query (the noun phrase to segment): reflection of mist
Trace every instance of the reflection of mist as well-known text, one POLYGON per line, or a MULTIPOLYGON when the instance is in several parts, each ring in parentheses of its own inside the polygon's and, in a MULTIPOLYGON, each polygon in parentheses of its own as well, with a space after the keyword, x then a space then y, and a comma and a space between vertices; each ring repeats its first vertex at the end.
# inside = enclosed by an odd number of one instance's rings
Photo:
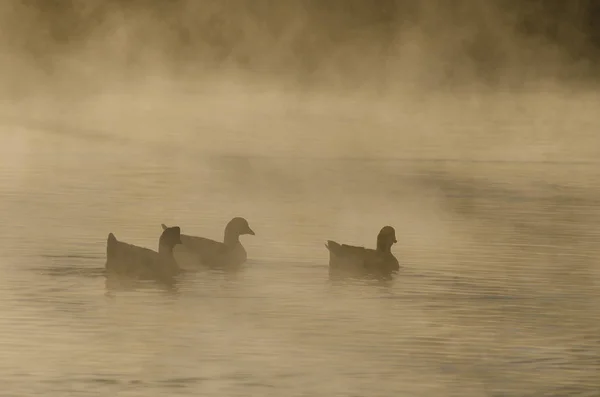
POLYGON ((11 133, 0 134, 0 196, 16 191, 20 190, 21 185, 26 184, 27 174, 27 166, 32 160, 30 150, 31 138, 17 129, 11 133))

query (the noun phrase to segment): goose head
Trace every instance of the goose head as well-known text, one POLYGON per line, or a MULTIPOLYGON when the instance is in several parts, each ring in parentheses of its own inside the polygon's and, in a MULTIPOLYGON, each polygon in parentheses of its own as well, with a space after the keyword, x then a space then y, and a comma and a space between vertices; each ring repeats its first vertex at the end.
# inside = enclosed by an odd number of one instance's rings
POLYGON ((225 229, 225 242, 232 241, 238 241, 240 235, 255 235, 254 231, 250 227, 248 222, 245 218, 239 217, 235 217, 228 223, 225 229))
POLYGON ((160 237, 159 242, 159 247, 163 247, 168 248, 172 250, 175 245, 182 244, 181 238, 180 227, 176 226, 171 227, 166 227, 160 237))
POLYGON ((385 252, 390 252, 393 244, 398 243, 395 234, 395 229, 390 226, 384 226, 380 231, 377 237, 377 250, 385 252))

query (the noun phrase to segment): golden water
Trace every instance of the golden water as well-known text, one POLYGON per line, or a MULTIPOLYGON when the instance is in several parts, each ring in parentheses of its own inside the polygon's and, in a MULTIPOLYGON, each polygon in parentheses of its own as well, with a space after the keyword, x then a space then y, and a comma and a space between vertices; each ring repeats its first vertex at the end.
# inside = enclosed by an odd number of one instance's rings
MULTIPOLYGON (((51 117, 35 107, 37 114, 5 116, 1 136, 0 211, 0 317, 2 395, 75 395, 165 396, 594 396, 600 388, 599 169, 592 156, 558 156, 547 162, 531 151, 480 151, 474 146, 486 140, 474 132, 462 141, 460 154, 446 150, 434 136, 444 125, 421 125, 422 132, 401 136, 390 121, 378 144, 367 147, 372 127, 357 126, 355 119, 288 113, 273 121, 267 111, 253 119, 199 108, 200 115, 161 120, 152 107, 131 101, 126 125, 116 109, 124 98, 113 99, 110 117, 82 115, 75 110, 51 117), (180 225, 184 233, 220 239, 226 222, 234 216, 246 216, 257 236, 243 236, 250 257, 244 272, 233 278, 202 272, 184 278, 175 292, 150 284, 137 290, 107 293, 103 272, 106 237, 112 231, 121 241, 156 248, 161 223, 180 225), (327 281, 326 239, 373 246, 376 234, 384 224, 395 226, 399 243, 393 249, 404 268, 396 280, 387 284, 332 285, 327 281), (335 129, 350 130, 337 140, 326 132, 335 129)), ((520 130, 505 133, 513 148, 526 147, 516 137, 531 136, 529 118, 520 130)), ((559 136, 565 127, 549 121, 545 126, 559 136)), ((582 144, 580 153, 591 154, 598 146, 582 144)), ((458 132, 445 148, 458 144, 458 132)), ((191 104, 180 113, 194 114, 191 104)))

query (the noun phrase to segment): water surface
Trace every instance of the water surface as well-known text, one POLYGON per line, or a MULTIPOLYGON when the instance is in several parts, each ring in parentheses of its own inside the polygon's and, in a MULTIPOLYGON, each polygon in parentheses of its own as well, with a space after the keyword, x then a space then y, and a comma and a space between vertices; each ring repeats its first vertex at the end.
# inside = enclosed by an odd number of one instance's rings
POLYGON ((1 302, 0 331, 3 356, 0 373, 6 395, 101 395, 160 396, 166 395, 271 396, 553 396, 595 395, 600 388, 600 350, 598 236, 600 192, 598 166, 592 163, 556 163, 387 160, 374 158, 344 159, 210 153, 179 138, 143 139, 141 131, 131 140, 117 134, 28 124, 3 128, 1 145, 0 202, 1 302), (190 274, 170 292, 151 283, 129 291, 107 291, 102 272, 107 234, 112 231, 120 240, 156 249, 161 223, 179 225, 185 233, 220 239, 227 221, 234 216, 246 216, 257 235, 242 237, 250 258, 244 271, 234 278, 212 273, 190 274), (399 242, 393 250, 405 268, 393 283, 334 285, 328 283, 326 239, 373 246, 377 232, 386 223, 395 226, 399 242))

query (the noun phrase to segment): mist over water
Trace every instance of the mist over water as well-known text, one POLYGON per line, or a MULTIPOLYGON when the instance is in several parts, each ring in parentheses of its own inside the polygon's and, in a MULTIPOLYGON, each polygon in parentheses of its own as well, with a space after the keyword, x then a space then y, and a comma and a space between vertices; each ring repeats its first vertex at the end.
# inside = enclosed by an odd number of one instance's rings
POLYGON ((597 87, 598 36, 593 27, 593 2, 522 2, 367 1, 214 1, 82 1, 8 1, 0 4, 0 215, 0 263, 1 339, 6 360, 0 366, 5 391, 12 395, 63 395, 67 391, 79 394, 180 395, 450 396, 589 395, 599 389, 599 330, 598 204, 599 98, 597 87), (173 292, 152 284, 128 291, 109 291, 102 276, 108 232, 129 243, 156 249, 161 223, 181 226, 183 233, 221 239, 226 222, 235 216, 247 217, 256 235, 242 238, 250 258, 244 271, 234 278, 208 272, 188 275, 173 292), (399 242, 392 248, 404 269, 393 283, 328 284, 326 239, 371 247, 383 225, 394 225, 399 242))
POLYGON ((374 5, 364 1, 302 2, 283 3, 270 1, 243 2, 195 1, 149 2, 92 1, 46 2, 29 0, 2 4, 2 109, 6 122, 51 124, 63 133, 107 135, 143 143, 194 140, 193 151, 273 154, 287 152, 302 156, 471 157, 507 159, 566 155, 569 159, 594 158, 593 133, 598 96, 595 87, 597 48, 592 3, 578 0, 563 6, 546 2, 487 2, 485 6, 467 1, 454 2, 432 1, 421 2, 381 1, 374 5))

